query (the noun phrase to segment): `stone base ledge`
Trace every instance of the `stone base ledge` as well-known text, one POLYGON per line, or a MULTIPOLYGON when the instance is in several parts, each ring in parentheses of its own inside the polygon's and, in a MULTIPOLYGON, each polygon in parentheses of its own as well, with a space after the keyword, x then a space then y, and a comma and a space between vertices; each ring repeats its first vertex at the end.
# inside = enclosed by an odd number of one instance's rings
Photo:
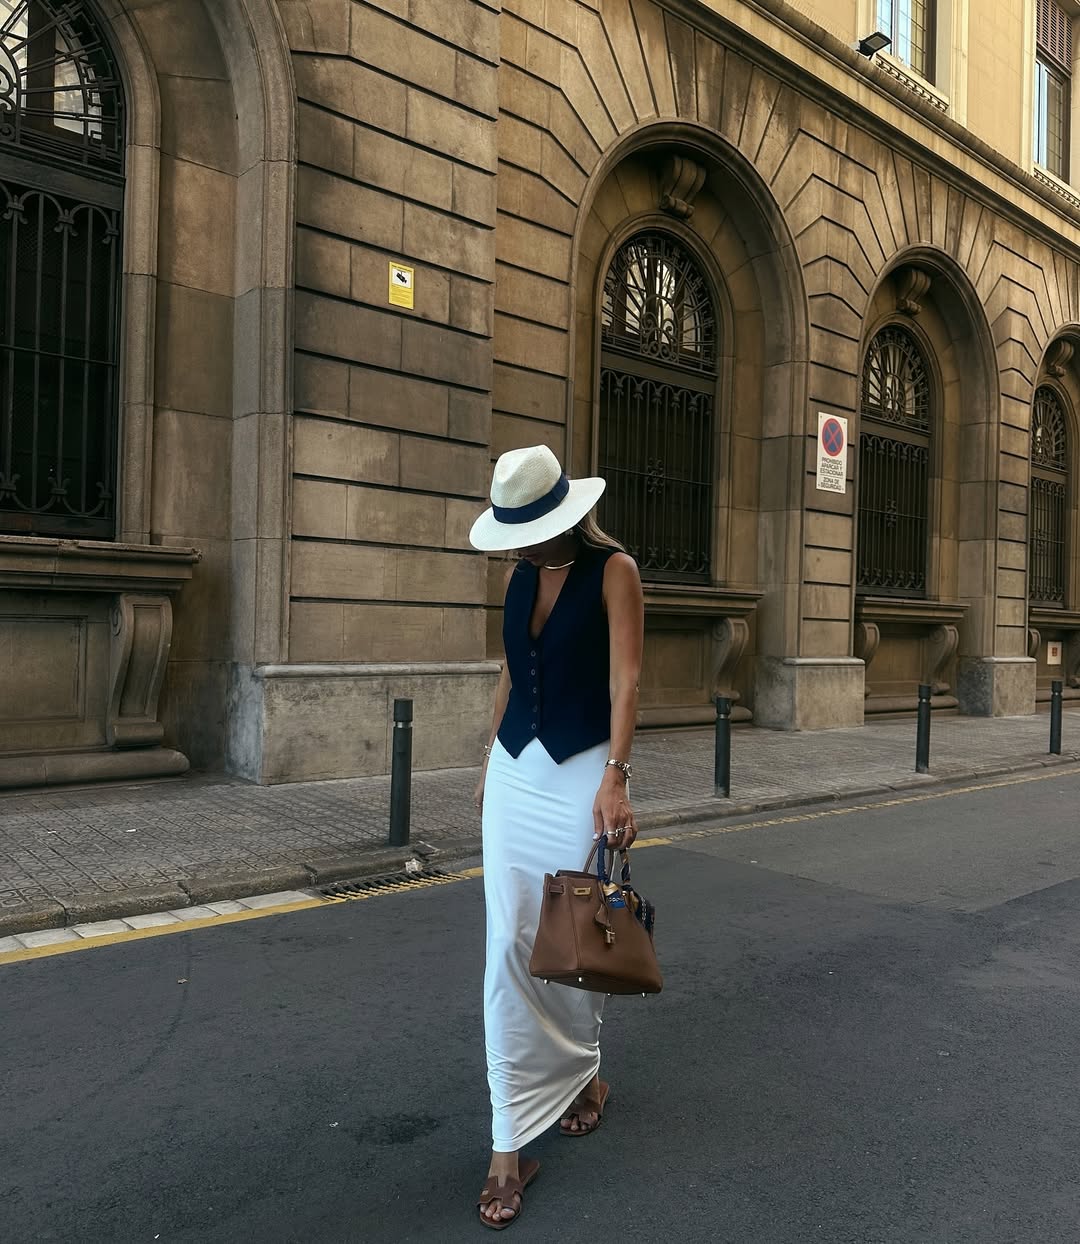
MULTIPOLYGON (((917 711, 919 703, 918 695, 910 696, 901 695, 889 696, 870 695, 866 698, 864 710, 866 715, 908 713, 917 711)), ((956 696, 946 694, 931 696, 931 708, 934 712, 957 709, 958 701, 956 696)))
POLYGON ((375 679, 388 677, 445 676, 458 677, 469 674, 490 674, 493 670, 497 677, 501 666, 498 662, 479 661, 475 662, 427 662, 267 664, 253 667, 252 676, 260 680, 287 678, 375 679))
POLYGON ((756 725, 777 729, 798 730, 814 730, 860 726, 864 723, 865 664, 860 658, 798 658, 759 657, 756 663, 754 717, 756 725))
POLYGON ((161 747, 143 749, 11 755, 0 757, 0 789, 4 789, 140 779, 179 775, 188 771, 188 759, 177 750, 161 747))
POLYGON ((959 708, 961 713, 972 716, 1015 716, 1030 715, 1035 712, 1037 663, 1032 657, 988 657, 962 657, 959 668, 958 687, 959 708))
POLYGON ((291 664, 233 667, 229 690, 228 765, 231 772, 263 784, 381 775, 390 770, 393 700, 398 697, 413 700, 413 767, 418 770, 464 767, 478 764, 487 738, 500 665, 492 661, 349 664, 291 664))

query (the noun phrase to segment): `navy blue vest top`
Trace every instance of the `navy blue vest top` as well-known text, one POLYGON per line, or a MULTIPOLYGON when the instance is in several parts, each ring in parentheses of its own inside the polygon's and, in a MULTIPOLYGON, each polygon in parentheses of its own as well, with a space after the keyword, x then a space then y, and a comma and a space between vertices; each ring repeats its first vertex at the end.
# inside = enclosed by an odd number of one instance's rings
POLYGON ((504 608, 503 640, 512 687, 497 737, 510 755, 516 758, 533 738, 538 738, 556 764, 610 738, 609 631, 602 597, 604 569, 614 550, 583 547, 570 570, 541 633, 534 641, 528 631, 537 593, 539 570, 522 560, 509 579, 504 608))

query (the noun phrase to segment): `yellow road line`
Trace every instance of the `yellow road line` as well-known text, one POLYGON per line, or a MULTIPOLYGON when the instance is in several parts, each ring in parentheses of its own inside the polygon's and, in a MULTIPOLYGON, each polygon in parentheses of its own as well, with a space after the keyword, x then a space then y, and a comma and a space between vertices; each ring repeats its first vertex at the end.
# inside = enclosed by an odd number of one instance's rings
MULTIPOLYGON (((138 929, 0 954, 0 967, 19 962, 51 957, 94 948, 251 920, 321 907, 339 902, 373 898, 420 888, 483 877, 483 867, 472 867, 436 880, 424 879, 374 888, 359 894, 316 898, 280 905, 138 929)), ((756 829, 813 822, 822 819, 909 805, 1076 775, 1080 768, 1054 768, 1042 772, 958 787, 941 788, 895 798, 732 824, 723 824, 681 832, 673 836, 656 835, 637 839, 634 846, 639 849, 668 845, 679 845, 686 841, 756 829)))
POLYGON ((21 949, 0 954, 0 966, 34 959, 45 958, 93 948, 234 923, 324 906, 325 899, 310 899, 271 907, 252 909, 237 913, 223 914, 140 929, 134 929, 73 941, 65 941, 38 947, 21 949))

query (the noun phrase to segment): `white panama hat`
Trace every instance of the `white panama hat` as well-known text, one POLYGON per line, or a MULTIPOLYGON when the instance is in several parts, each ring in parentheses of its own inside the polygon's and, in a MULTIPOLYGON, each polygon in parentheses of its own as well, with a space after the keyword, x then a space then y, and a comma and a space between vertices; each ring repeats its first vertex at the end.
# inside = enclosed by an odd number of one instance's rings
POLYGON ((496 462, 491 488, 492 506, 474 522, 469 538, 475 548, 485 551, 502 551, 527 547, 545 542, 569 530, 593 509, 606 487, 605 481, 599 478, 568 480, 555 456, 547 446, 540 445, 505 452, 496 462))

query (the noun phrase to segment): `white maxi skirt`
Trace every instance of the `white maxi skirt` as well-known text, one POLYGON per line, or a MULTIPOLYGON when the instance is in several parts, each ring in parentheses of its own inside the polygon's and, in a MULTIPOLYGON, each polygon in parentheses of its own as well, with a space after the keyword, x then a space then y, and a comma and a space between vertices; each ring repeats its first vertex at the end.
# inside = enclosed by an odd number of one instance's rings
POLYGON ((558 1120, 599 1069, 599 1033, 605 996, 531 978, 528 968, 538 922, 544 873, 583 867, 593 841, 592 806, 602 778, 608 750, 606 742, 557 764, 534 738, 515 761, 497 740, 492 749, 486 779, 482 821, 487 933, 484 1008, 488 1076, 492 1107, 492 1148, 501 1153, 520 1149, 558 1120))

